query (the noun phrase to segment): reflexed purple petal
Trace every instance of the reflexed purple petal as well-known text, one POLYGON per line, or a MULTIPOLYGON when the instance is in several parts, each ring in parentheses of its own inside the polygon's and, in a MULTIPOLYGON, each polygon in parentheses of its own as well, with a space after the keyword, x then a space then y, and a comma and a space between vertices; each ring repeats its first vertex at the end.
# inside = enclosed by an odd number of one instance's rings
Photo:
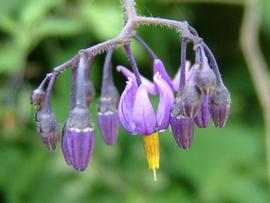
POLYGON ((182 149, 187 149, 191 147, 193 138, 194 130, 194 124, 195 126, 194 119, 192 118, 188 118, 182 117, 182 118, 171 116, 170 121, 171 128, 175 139, 179 147, 184 148, 182 149))
POLYGON ((157 112, 157 116, 158 130, 165 130, 167 129, 169 124, 170 114, 171 108, 174 100, 174 96, 172 90, 165 80, 163 80, 162 76, 158 73, 156 73, 154 77, 154 82, 158 89, 160 96, 159 104, 157 112))
MULTIPOLYGON (((154 85, 151 81, 146 78, 142 76, 141 77, 142 82, 147 89, 148 93, 154 95, 156 95, 158 93, 154 85)), ((123 66, 117 66, 117 70, 123 74, 126 78, 127 78, 131 77, 130 78, 134 79, 134 81, 136 81, 134 73, 129 70, 123 66)))
POLYGON ((174 86, 172 81, 170 77, 166 71, 165 67, 164 66, 164 65, 160 59, 156 59, 155 58, 154 63, 153 67, 154 65, 153 71, 154 69, 154 76, 156 73, 160 73, 162 77, 173 90, 174 88, 174 86))
MULTIPOLYGON (((173 82, 173 90, 177 92, 178 90, 179 92, 180 80, 180 72, 181 68, 179 68, 174 78, 173 79, 172 84, 173 82)), ((186 69, 185 73, 186 71, 186 78, 189 78, 189 74, 190 66, 191 65, 190 61, 186 61, 185 67, 186 69)))
POLYGON ((119 109, 118 111, 119 119, 121 123, 128 133, 136 133, 134 132, 135 128, 135 125, 133 119, 133 111, 135 98, 137 89, 138 89, 136 82, 131 78, 130 77, 128 82, 127 80, 127 84, 125 89, 121 96, 119 104, 119 109))
POLYGON ((210 115, 208 101, 208 96, 203 96, 203 97, 200 109, 195 118, 195 121, 197 125, 201 128, 207 128, 210 118, 210 115))
POLYGON ((118 112, 113 112, 110 114, 103 114, 99 113, 98 116, 98 123, 100 131, 105 143, 108 145, 114 145, 118 137, 119 128, 120 126, 120 122, 118 116, 118 112))
POLYGON ((70 156, 69 160, 71 165, 77 170, 80 171, 84 171, 87 167, 91 156, 93 151, 95 140, 95 133, 92 128, 87 128, 82 130, 76 129, 67 129, 66 132, 67 139, 68 155, 70 156))
POLYGON ((224 104, 220 106, 214 105, 210 105, 210 110, 214 124, 216 127, 220 128, 224 127, 228 118, 230 110, 230 105, 228 104, 224 104))
POLYGON ((155 113, 152 105, 149 99, 147 91, 145 86, 143 84, 141 85, 140 85, 136 94, 134 105, 133 113, 133 117, 136 128, 136 132, 139 134, 144 135, 149 135, 155 132, 156 125, 157 125, 155 113))

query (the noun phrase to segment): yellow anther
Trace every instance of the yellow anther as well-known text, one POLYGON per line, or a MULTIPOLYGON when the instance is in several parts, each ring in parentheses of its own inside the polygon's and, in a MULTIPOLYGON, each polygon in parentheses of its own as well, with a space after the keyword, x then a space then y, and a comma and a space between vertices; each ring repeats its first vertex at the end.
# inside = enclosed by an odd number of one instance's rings
POLYGON ((159 148, 159 142, 158 133, 153 133, 155 134, 148 135, 143 137, 144 143, 144 148, 148 164, 150 170, 151 169, 153 172, 155 182, 157 179, 156 170, 159 169, 159 161, 160 157, 159 148))

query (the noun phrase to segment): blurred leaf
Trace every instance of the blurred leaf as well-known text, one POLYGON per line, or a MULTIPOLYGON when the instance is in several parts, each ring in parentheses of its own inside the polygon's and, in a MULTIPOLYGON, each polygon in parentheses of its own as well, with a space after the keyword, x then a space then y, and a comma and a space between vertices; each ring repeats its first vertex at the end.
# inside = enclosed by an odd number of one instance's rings
POLYGON ((63 17, 62 18, 56 17, 50 17, 46 18, 40 22, 39 27, 36 28, 35 31, 40 38, 55 36, 59 37, 65 36, 69 36, 77 34, 81 32, 84 28, 83 24, 80 21, 73 18, 63 17))
POLYGON ((51 9, 61 5, 64 1, 65 0, 45 0, 47 1, 41 0, 25 0, 24 3, 24 4, 20 11, 21 11, 20 16, 20 21, 21 21, 23 25, 28 26, 33 25, 33 23, 39 23, 51 9))

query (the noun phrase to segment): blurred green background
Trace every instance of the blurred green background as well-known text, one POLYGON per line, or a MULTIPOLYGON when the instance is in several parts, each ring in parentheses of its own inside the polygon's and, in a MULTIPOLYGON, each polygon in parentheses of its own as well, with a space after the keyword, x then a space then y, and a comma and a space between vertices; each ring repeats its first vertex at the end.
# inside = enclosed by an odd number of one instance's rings
MULTIPOLYGON (((105 203, 109 202, 128 203, 160 202, 237 203, 270 203, 270 191, 267 176, 266 149, 262 111, 259 104, 243 55, 239 46, 239 35, 244 9, 243 5, 236 5, 234 0, 214 3, 198 0, 186 1, 176 0, 138 0, 137 5, 139 14, 180 20, 185 19, 194 26, 214 52, 219 63, 224 80, 232 95, 232 109, 230 118, 225 128, 219 129, 212 127, 205 129, 196 129, 193 147, 187 151, 179 150, 170 131, 160 134, 161 155, 161 167, 158 173, 158 182, 153 181, 152 172, 147 169, 141 137, 131 136, 122 130, 116 146, 106 146, 97 130, 97 139, 92 160, 87 170, 82 173, 77 172, 66 165, 59 145, 55 152, 50 152, 43 145, 36 131, 33 119, 35 111, 31 106, 29 101, 32 90, 37 87, 46 73, 51 71, 53 67, 62 63, 73 56, 78 50, 116 36, 121 30, 123 15, 119 0, 0 0, 0 116, 0 203, 81 203, 92 202, 105 203)), ((163 61, 172 77, 179 67, 179 37, 174 31, 153 27, 142 27, 137 30, 141 37, 145 39, 163 61)), ((69 69, 58 78, 53 95, 53 108, 61 124, 65 121, 69 111, 70 83, 71 74, 69 69)), ((260 41, 264 55, 270 64, 270 4, 268 0, 262 0, 260 41)), ((132 47, 141 71, 146 76, 151 76, 151 61, 147 54, 134 42, 132 47)), ((91 77, 95 85, 98 97, 100 90, 104 55, 100 55, 95 61, 91 77)), ((128 65, 127 59, 122 48, 118 48, 113 57, 114 65, 128 65)), ((120 91, 124 88, 125 80, 120 74, 115 72, 114 77, 120 91)), ((91 107, 92 114, 96 119, 96 101, 91 107)))

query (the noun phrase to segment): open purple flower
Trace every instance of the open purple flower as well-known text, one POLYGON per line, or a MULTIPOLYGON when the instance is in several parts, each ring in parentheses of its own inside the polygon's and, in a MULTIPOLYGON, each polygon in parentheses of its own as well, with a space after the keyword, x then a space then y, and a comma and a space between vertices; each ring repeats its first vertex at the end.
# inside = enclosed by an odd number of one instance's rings
POLYGON ((119 118, 123 126, 128 132, 133 134, 148 135, 152 134, 159 131, 165 130, 168 128, 170 111, 172 105, 173 99, 173 94, 172 90, 159 71, 154 76, 154 81, 153 85, 149 80, 146 84, 143 79, 141 84, 139 88, 135 80, 135 76, 131 72, 130 76, 127 71, 124 67, 118 67, 118 70, 128 77, 128 81, 125 89, 121 96, 119 104, 119 118), (149 83, 151 86, 150 93, 154 93, 158 92, 160 99, 158 107, 157 114, 155 114, 153 107, 151 103, 148 95, 149 91, 149 83))

